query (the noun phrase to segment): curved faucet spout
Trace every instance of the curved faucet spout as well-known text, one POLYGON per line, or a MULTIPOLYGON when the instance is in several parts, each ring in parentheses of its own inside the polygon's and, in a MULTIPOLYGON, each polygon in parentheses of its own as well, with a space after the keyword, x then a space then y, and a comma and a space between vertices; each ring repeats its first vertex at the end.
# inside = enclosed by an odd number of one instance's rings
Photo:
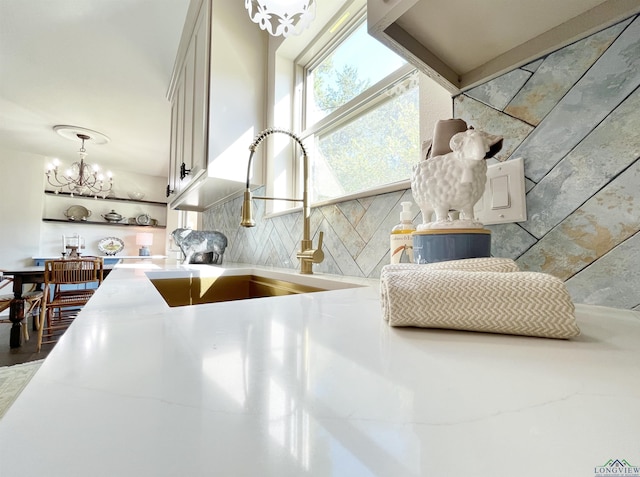
POLYGON ((260 143, 270 135, 277 133, 285 134, 292 138, 299 146, 302 152, 303 166, 303 195, 302 199, 279 198, 256 196, 255 199, 268 200, 284 200, 289 201, 302 202, 303 224, 303 235, 301 243, 301 250, 296 254, 301 264, 300 274, 313 274, 312 263, 322 263, 325 254, 322 251, 322 232, 320 232, 319 237, 318 247, 314 249, 310 234, 310 208, 308 196, 309 190, 308 157, 306 150, 302 141, 298 136, 289 130, 278 128, 267 128, 256 136, 249 147, 250 153, 247 169, 246 186, 242 209, 242 217, 240 225, 244 227, 252 227, 257 224, 253 218, 252 205, 252 194, 250 190, 250 182, 252 162, 256 150, 260 143))

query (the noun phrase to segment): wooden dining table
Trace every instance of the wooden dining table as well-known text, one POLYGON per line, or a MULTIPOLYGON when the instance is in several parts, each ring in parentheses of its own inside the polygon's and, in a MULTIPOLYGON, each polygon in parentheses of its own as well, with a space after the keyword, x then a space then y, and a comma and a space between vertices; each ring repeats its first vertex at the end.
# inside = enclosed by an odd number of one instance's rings
MULTIPOLYGON (((10 332, 10 348, 18 348, 22 346, 22 326, 26 326, 24 320, 25 300, 23 296, 23 284, 35 284, 41 287, 44 282, 44 265, 34 265, 32 266, 16 267, 9 269, 2 269, 3 274, 9 276, 13 276, 13 289, 14 297, 10 305, 10 310, 9 319, 12 324, 10 332)), ((113 267, 113 265, 105 265, 103 271, 104 278, 106 277, 113 267)))

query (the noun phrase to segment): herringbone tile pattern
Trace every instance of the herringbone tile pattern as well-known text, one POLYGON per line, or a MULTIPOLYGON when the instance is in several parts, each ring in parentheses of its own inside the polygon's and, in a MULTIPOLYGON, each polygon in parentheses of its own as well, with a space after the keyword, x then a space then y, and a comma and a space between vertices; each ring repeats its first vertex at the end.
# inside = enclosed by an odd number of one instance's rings
MULTIPOLYGON (((498 156, 501 160, 522 156, 525 162, 527 222, 490 225, 493 256, 516 259, 522 269, 549 273, 565 281, 575 302, 639 310, 640 266, 640 190, 637 186, 640 175, 640 134, 640 70, 637 66, 640 47, 640 15, 635 16, 458 95, 453 100, 454 117, 464 119, 476 128, 504 137, 504 145, 498 156)), ((322 207, 313 211, 313 232, 324 231, 326 259, 316 270, 356 276, 378 277, 382 266, 388 263, 388 234, 398 220, 399 202, 412 199, 408 190, 322 207)), ((242 200, 238 199, 205 212, 206 228, 223 231, 230 239, 229 260, 297 268, 295 255, 302 230, 299 213, 264 220, 260 213, 256 230, 238 229, 242 200)), ((263 211, 264 203, 256 200, 256 208, 263 211)))
MULTIPOLYGON (((324 231, 324 246, 325 258, 322 263, 314 266, 315 270, 327 273, 363 277, 379 277, 381 268, 388 263, 389 237, 391 229, 399 222, 400 202, 407 200, 413 201, 410 190, 404 190, 362 199, 358 199, 312 209, 311 218, 311 232, 316 244, 319 231, 324 231)), ((257 226, 249 229, 239 227, 242 198, 238 198, 206 211, 204 215, 204 226, 206 230, 218 230, 228 237, 229 243, 225 256, 225 261, 247 263, 296 269, 299 265, 296 256, 302 236, 302 213, 298 212, 265 219, 265 201, 254 200, 254 214, 257 226)), ((422 222, 417 206, 414 211, 416 215, 415 223, 422 222)), ((264 195, 264 187, 255 191, 254 196, 264 195)))

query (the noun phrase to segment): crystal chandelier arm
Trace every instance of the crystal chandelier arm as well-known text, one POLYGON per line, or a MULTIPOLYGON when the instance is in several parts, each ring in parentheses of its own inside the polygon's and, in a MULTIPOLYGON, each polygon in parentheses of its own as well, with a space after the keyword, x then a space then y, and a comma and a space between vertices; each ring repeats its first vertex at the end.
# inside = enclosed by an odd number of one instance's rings
POLYGON ((74 162, 71 166, 69 174, 58 174, 58 166, 56 165, 48 170, 46 173, 48 183, 59 190, 56 192, 63 192, 65 188, 73 195, 75 193, 82 195, 86 192, 95 197, 102 194, 104 198, 112 190, 113 184, 111 176, 105 185, 105 180, 98 176, 97 170, 92 168, 91 164, 84 162, 84 159, 87 155, 84 145, 84 141, 88 136, 77 135, 82 139, 82 146, 79 152, 80 158, 80 162, 74 162), (77 170, 75 178, 73 172, 77 170))

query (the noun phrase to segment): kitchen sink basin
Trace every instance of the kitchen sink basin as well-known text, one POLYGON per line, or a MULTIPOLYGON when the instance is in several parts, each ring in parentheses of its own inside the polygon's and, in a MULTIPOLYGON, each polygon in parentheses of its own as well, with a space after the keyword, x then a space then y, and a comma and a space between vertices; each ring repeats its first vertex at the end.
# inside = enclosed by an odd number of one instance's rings
MULTIPOLYGON (((226 301, 241 300, 326 291, 337 287, 311 286, 290 281, 260 276, 253 274, 238 275, 171 277, 156 278, 148 277, 170 307, 174 307, 226 301)), ((359 286, 351 284, 341 284, 340 288, 350 288, 359 286)))

